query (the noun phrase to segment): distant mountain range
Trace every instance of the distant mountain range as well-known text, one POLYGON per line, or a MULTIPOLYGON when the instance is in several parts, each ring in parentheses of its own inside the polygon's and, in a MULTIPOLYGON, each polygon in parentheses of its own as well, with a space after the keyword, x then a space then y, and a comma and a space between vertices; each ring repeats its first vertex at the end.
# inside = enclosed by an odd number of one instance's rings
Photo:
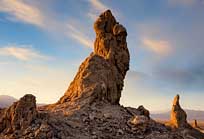
MULTIPOLYGON (((200 121, 204 121, 204 111, 196 110, 189 110, 187 109, 185 110, 187 114, 187 119, 190 121, 195 120, 195 119, 200 121)), ((151 117, 156 120, 163 120, 165 121, 170 119, 170 111, 167 112, 166 112, 155 114, 151 114, 151 117)))
POLYGON ((17 101, 17 99, 13 97, 6 95, 0 95, 0 108, 3 108, 8 107, 13 104, 13 102, 17 101))
MULTIPOLYGON (((19 100, 15 98, 14 97, 6 95, 0 95, 0 108, 5 108, 10 106, 15 102, 19 100)), ((36 105, 41 106, 45 105, 47 104, 39 103, 36 105)))

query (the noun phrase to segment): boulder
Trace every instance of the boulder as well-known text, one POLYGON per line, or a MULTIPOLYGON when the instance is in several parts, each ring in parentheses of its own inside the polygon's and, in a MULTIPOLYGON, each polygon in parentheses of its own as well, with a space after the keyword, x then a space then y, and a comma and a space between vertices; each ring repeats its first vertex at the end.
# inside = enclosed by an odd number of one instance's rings
POLYGON ((149 120, 146 116, 142 115, 137 115, 133 117, 128 121, 128 122, 133 125, 137 125, 147 123, 149 120))
POLYGON ((140 115, 144 115, 145 116, 149 119, 150 119, 150 113, 146 108, 145 110, 144 106, 140 105, 137 109, 140 113, 140 115))

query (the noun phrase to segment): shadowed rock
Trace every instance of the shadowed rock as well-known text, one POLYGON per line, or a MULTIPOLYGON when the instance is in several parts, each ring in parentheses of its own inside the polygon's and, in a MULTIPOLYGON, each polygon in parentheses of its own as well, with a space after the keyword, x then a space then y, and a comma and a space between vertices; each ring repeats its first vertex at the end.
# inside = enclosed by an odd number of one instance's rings
POLYGON ((94 51, 90 55, 80 66, 77 74, 62 98, 58 102, 58 104, 68 103, 71 105, 83 106, 85 104, 89 104, 96 100, 103 100, 111 103, 112 104, 118 104, 121 96, 121 92, 123 87, 123 81, 125 77, 126 73, 129 68, 129 52, 127 46, 126 39, 127 33, 125 28, 120 24, 116 20, 112 14, 110 10, 108 10, 101 14, 94 24, 94 29, 96 33, 96 37, 94 45, 94 51))

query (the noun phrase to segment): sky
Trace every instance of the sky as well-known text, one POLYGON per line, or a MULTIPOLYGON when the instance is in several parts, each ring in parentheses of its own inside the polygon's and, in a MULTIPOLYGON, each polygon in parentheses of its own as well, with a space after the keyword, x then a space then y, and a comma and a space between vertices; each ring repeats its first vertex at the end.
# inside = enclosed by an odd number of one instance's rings
POLYGON ((173 98, 176 94, 180 94, 182 107, 189 109, 204 110, 204 41, 204 0, 111 0, 45 0, 41 1, 31 0, 0 0, 0 91, 0 95, 10 95, 19 98, 26 94, 35 94, 38 103, 55 103, 64 93, 73 79, 81 63, 93 50, 93 43, 95 38, 95 34, 93 28, 93 24, 98 15, 105 10, 110 9, 118 21, 126 27, 128 34, 127 41, 131 59, 130 62, 130 69, 127 74, 120 104, 126 106, 138 107, 140 104, 152 111, 161 111, 170 110, 173 98))

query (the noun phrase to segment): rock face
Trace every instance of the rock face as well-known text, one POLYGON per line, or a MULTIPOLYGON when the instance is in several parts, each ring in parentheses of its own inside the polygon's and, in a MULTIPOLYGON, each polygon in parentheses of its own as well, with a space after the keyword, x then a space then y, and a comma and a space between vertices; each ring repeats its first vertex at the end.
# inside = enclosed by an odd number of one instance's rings
POLYGON ((81 65, 78 72, 73 81, 70 85, 64 96, 59 100, 58 104, 67 103, 77 103, 77 105, 90 104, 94 100, 98 99, 99 100, 104 100, 109 102, 112 104, 118 104, 121 96, 121 92, 123 87, 123 81, 125 77, 126 73, 129 68, 129 62, 130 58, 129 53, 127 46, 126 39, 127 33, 125 28, 120 24, 116 20, 112 14, 110 10, 108 10, 101 14, 94 24, 94 29, 96 33, 96 39, 94 45, 94 51, 81 65))
POLYGON ((1 116, 0 117, 0 132, 6 133, 4 134, 15 132, 13 131, 24 129, 28 127, 31 123, 34 118, 35 118, 37 114, 36 105, 36 101, 34 96, 32 95, 25 95, 25 96, 21 98, 18 102, 16 102, 11 106, 3 111, 1 116))
POLYGON ((180 99, 179 95, 176 95, 173 101, 173 104, 171 114, 171 123, 174 127, 178 128, 187 127, 189 126, 187 122, 187 116, 186 112, 182 109, 179 103, 179 97, 180 99))

